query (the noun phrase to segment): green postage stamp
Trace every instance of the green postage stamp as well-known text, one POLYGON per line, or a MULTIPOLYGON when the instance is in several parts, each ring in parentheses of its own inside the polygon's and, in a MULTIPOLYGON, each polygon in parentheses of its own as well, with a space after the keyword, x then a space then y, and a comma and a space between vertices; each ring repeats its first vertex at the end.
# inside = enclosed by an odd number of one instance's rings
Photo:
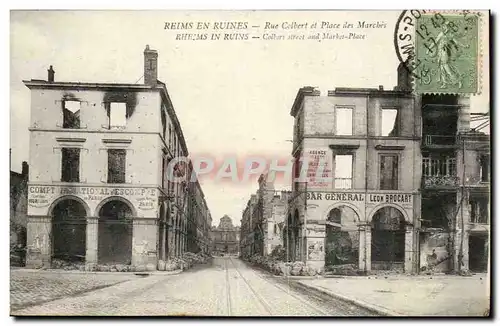
POLYGON ((479 92, 479 75, 478 58, 480 50, 478 41, 479 27, 479 15, 470 13, 458 13, 454 14, 440 13, 424 14, 416 23, 415 30, 415 60, 419 63, 416 68, 415 89, 416 93, 448 93, 473 94, 479 92))

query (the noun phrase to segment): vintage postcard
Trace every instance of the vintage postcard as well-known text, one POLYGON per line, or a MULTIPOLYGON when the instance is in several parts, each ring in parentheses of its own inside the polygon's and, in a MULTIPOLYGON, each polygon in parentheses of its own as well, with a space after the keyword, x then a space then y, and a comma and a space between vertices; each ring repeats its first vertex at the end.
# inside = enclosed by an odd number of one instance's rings
POLYGON ((45 11, 13 10, 10 14, 10 196, 10 310, 12 316, 353 316, 490 316, 490 265, 490 188, 490 15, 489 11, 408 9, 387 11, 214 10, 128 11, 45 11))

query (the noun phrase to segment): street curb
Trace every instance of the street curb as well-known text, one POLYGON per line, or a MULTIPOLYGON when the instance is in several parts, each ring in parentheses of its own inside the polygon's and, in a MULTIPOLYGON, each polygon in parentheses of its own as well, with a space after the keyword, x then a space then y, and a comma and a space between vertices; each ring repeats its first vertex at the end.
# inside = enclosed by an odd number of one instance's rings
POLYGON ((132 276, 165 275, 175 275, 179 274, 183 272, 182 270, 166 271, 155 271, 133 272, 121 272, 87 271, 71 270, 49 269, 24 269, 20 268, 18 269, 11 269, 11 273, 14 271, 18 271, 24 273, 32 273, 55 274, 83 274, 87 275, 91 274, 102 275, 125 275, 132 276))
POLYGON ((391 317, 398 317, 403 316, 407 317, 407 315, 404 315, 391 310, 380 307, 367 303, 363 301, 350 298, 340 295, 329 290, 323 287, 318 288, 318 287, 313 286, 305 284, 299 281, 295 281, 295 283, 298 287, 308 291, 313 291, 323 295, 326 295, 355 305, 373 312, 380 315, 391 317))

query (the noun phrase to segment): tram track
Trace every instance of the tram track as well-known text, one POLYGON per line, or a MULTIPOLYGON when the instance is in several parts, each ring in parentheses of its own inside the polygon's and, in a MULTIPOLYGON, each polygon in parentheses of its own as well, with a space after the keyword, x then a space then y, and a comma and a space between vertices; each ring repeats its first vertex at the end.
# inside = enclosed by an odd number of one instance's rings
POLYGON ((268 302, 259 295, 254 289, 249 282, 247 278, 243 276, 243 275, 239 269, 233 261, 231 257, 229 257, 229 260, 233 266, 239 277, 244 283, 248 289, 249 289, 253 296, 260 305, 265 311, 268 314, 272 316, 273 312, 271 307, 268 302))
MULTIPOLYGON (((298 295, 294 294, 290 289, 287 289, 265 278, 256 271, 252 271, 258 278, 262 280, 267 284, 269 284, 278 289, 282 292, 300 302, 309 308, 324 316, 329 316, 330 314, 326 311, 310 303, 306 300, 298 295)), ((230 257, 232 263, 235 267, 241 277, 247 284, 255 294, 255 290, 251 286, 246 278, 242 274, 236 265, 230 257)), ((261 302, 267 302, 261 298, 261 302)), ((268 308, 271 309, 269 305, 266 303, 268 308)), ((257 297, 261 297, 259 296, 256 294, 257 297)))

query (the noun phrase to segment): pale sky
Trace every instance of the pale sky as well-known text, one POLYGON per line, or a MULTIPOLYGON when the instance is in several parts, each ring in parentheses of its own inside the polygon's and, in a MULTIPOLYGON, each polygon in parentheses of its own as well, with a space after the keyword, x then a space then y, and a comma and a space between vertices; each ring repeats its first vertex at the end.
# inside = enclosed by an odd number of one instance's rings
MULTIPOLYGON (((11 126, 12 170, 20 172, 22 160, 28 160, 30 92, 22 83, 23 79, 46 79, 49 65, 54 65, 56 81, 107 82, 134 83, 143 75, 143 51, 146 44, 159 52, 159 79, 166 84, 191 154, 208 153, 213 156, 236 155, 241 159, 250 154, 287 158, 292 148, 293 119, 289 113, 298 89, 303 86, 318 86, 322 92, 337 87, 383 87, 391 90, 397 83, 396 70, 398 63, 393 43, 394 27, 400 11, 357 11, 353 12, 329 11, 284 12, 276 11, 217 12, 145 11, 128 12, 40 11, 35 12, 11 12, 11 126), (267 41, 251 37, 263 35, 265 22, 280 23, 327 21, 333 23, 356 22, 360 20, 387 22, 387 28, 359 31, 367 35, 366 40, 341 40, 267 41), (201 33, 195 30, 183 31, 164 30, 165 22, 223 22, 228 21, 248 22, 249 30, 229 32, 250 33, 249 41, 175 41, 176 33, 201 33)), ((202 185, 215 226, 225 213, 239 226, 242 212, 251 194, 258 188, 255 178, 252 183, 234 185, 205 180, 202 185)), ((483 94, 471 98, 471 111, 484 113, 488 107, 488 46, 483 44, 483 94)), ((276 188, 290 188, 290 185, 277 184, 276 188)))

